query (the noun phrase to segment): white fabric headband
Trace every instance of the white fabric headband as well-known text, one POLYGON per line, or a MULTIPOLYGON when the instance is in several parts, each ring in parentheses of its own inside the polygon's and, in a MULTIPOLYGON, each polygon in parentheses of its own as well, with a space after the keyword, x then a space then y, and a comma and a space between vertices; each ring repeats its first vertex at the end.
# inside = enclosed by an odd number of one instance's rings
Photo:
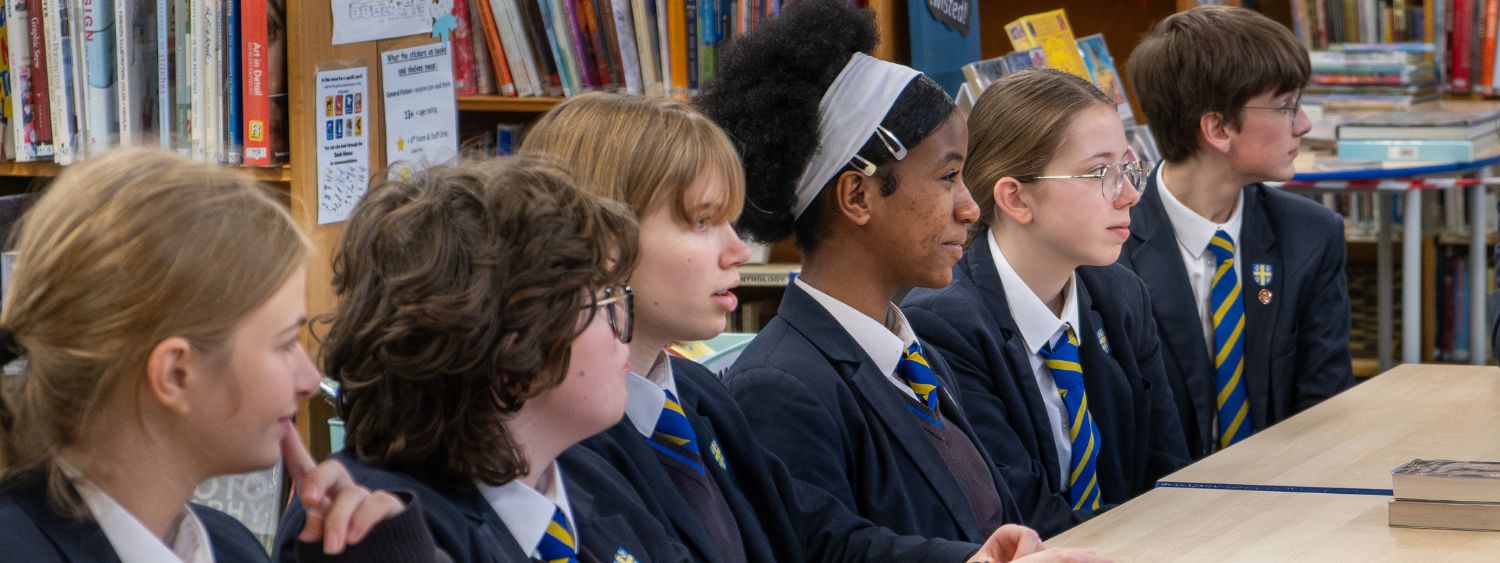
MULTIPOLYGON (((819 105, 819 146, 798 181, 795 205, 792 210, 794 218, 800 218, 827 182, 856 156, 858 151, 877 129, 891 107, 910 82, 922 73, 906 66, 888 62, 860 53, 854 53, 822 98, 819 105)), ((904 157, 904 147, 897 159, 904 157)), ((897 147, 901 147, 900 142, 893 138, 897 147)))

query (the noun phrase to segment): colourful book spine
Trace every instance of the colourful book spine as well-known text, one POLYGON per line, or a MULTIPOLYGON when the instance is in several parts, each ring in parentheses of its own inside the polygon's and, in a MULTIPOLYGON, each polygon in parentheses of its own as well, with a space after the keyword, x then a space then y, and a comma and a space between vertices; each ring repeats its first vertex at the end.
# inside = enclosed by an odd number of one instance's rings
POLYGON ((223 15, 224 27, 224 53, 223 64, 225 79, 224 95, 226 108, 224 122, 226 145, 224 153, 224 161, 231 164, 241 164, 243 155, 244 134, 242 129, 243 119, 242 57, 241 40, 241 12, 242 0, 225 0, 226 9, 223 15))
POLYGON ((43 0, 26 0, 28 24, 27 31, 29 47, 30 75, 31 87, 28 95, 31 99, 34 141, 37 147, 37 159, 48 159, 54 157, 54 144, 52 140, 52 133, 49 83, 48 52, 44 31, 43 0))
POLYGON ((247 166, 262 167, 275 165, 275 161, 271 155, 269 138, 270 104, 268 61, 268 47, 267 0, 244 0, 240 22, 243 54, 241 60, 244 83, 243 114, 245 135, 243 164, 247 166))
POLYGON ((563 15, 566 26, 565 30, 568 38, 571 51, 571 59, 578 72, 580 82, 584 89, 592 89, 600 86, 600 79, 589 52, 584 36, 577 7, 573 0, 559 0, 563 10, 563 15))
POLYGON ((471 19, 467 0, 455 0, 452 13, 456 22, 456 26, 452 33, 450 50, 453 63, 455 95, 469 95, 477 92, 472 41, 471 19))
POLYGON ((469 5, 470 24, 468 30, 471 47, 471 60, 474 73, 474 84, 475 94, 493 94, 497 92, 486 40, 483 38, 482 15, 478 5, 469 3, 487 3, 487 0, 462 0, 469 5))
POLYGON ((671 79, 671 94, 678 95, 685 95, 692 86, 689 68, 688 42, 686 8, 686 0, 666 0, 667 6, 666 18, 667 28, 664 40, 669 50, 671 79))
POLYGON ((50 100, 54 146, 54 161, 64 165, 71 164, 75 158, 76 128, 74 105, 77 99, 73 93, 72 37, 69 18, 70 12, 64 0, 44 0, 42 11, 45 15, 48 81, 49 91, 45 96, 50 100))
POLYGON ((86 124, 87 152, 91 154, 103 152, 118 142, 119 125, 118 80, 115 57, 116 35, 113 0, 88 0, 81 3, 81 25, 86 77, 86 124))
POLYGON ((1473 40, 1474 29, 1472 0, 1453 0, 1453 24, 1451 40, 1451 59, 1453 63, 1450 78, 1450 87, 1453 92, 1460 93, 1468 93, 1471 87, 1471 44, 1473 40))
POLYGON ((499 93, 505 96, 517 96, 517 90, 498 29, 498 23, 494 9, 490 0, 479 0, 477 6, 481 14, 482 29, 493 66, 499 93))
POLYGON ((17 128, 17 124, 19 113, 14 108, 14 98, 11 87, 12 64, 10 54, 10 48, 8 22, 11 9, 7 6, 0 4, 0 128, 3 128, 3 139, 0 139, 0 159, 13 161, 16 157, 16 146, 13 133, 17 128))
POLYGON ((17 161, 26 162, 37 160, 33 97, 31 95, 31 52, 30 37, 28 29, 29 17, 26 0, 8 0, 7 26, 8 30, 9 97, 11 104, 11 135, 17 161))

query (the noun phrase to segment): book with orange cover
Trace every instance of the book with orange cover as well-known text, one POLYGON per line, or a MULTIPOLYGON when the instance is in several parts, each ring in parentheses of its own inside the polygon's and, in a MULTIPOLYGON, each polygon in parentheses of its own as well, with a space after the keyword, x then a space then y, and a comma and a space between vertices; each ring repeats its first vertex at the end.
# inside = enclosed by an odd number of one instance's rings
POLYGON ((667 0, 667 35, 666 39, 670 55, 671 94, 686 94, 690 87, 690 77, 687 41, 686 0, 667 0))
POLYGON ((488 0, 477 0, 476 5, 481 15, 480 20, 494 70, 494 77, 500 94, 506 96, 516 96, 517 92, 497 27, 492 6, 488 0))

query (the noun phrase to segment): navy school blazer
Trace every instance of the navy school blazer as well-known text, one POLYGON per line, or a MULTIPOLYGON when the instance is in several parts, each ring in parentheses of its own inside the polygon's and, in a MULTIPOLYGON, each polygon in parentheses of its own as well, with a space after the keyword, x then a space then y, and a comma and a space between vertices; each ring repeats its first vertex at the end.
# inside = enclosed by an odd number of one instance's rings
MULTIPOLYGON (((1009 307, 989 245, 982 239, 973 243, 954 267, 954 280, 946 289, 915 289, 904 302, 904 312, 915 329, 946 359, 956 375, 970 420, 1013 493, 1027 522, 1045 537, 1060 533, 1089 515, 1072 511, 1066 482, 1060 479, 1058 452, 1023 337, 1009 307)), ((1119 266, 1077 268, 1080 353, 1090 411, 1103 437, 1096 465, 1104 505, 1119 504, 1151 488, 1156 479, 1186 465, 1190 460, 1162 362, 1156 330, 1149 308, 1146 288, 1134 274, 1119 266)))
MULTIPOLYGON (((574 447, 557 460, 567 481, 567 492, 580 543, 578 557, 581 562, 611 562, 627 554, 639 562, 658 561, 682 562, 691 560, 684 547, 672 539, 653 517, 645 512, 618 475, 608 468, 600 458, 574 447)), ((347 467, 356 482, 371 489, 410 491, 420 500, 424 518, 438 548, 455 563, 529 563, 532 546, 521 547, 474 483, 462 480, 434 482, 384 468, 341 453, 336 455, 347 467)), ((299 503, 293 503, 279 525, 273 560, 284 563, 294 562, 296 536, 304 525, 305 515, 299 503)))
MULTIPOLYGON (((38 478, 17 484, 0 494, 0 560, 31 563, 119 563, 120 559, 96 520, 74 521, 53 511, 49 503, 44 482, 38 478)), ((219 563, 265 563, 268 559, 264 546, 239 522, 225 513, 192 503, 191 508, 203 524, 209 536, 214 560, 219 563)))
MULTIPOLYGON (((1346 253, 1342 218, 1314 201, 1257 183, 1244 188, 1238 269, 1245 317, 1243 378, 1246 382, 1254 431, 1263 429, 1354 385, 1349 347, 1350 309, 1345 273, 1346 253), (1257 267, 1270 276, 1253 276, 1257 267)), ((1191 453, 1195 459, 1210 453, 1216 406, 1215 371, 1173 227, 1160 199, 1159 166, 1149 177, 1141 201, 1131 210, 1132 230, 1118 261, 1138 274, 1149 289, 1157 325, 1166 354, 1165 364, 1191 453)))
MULTIPOLYGON (((903 397, 836 320, 797 284, 788 284, 777 315, 746 347, 724 380, 761 442, 770 453, 784 461, 795 478, 829 493, 861 517, 901 534, 982 543, 993 530, 982 529, 961 487, 904 402, 903 397)), ((939 353, 926 355, 936 376, 942 381, 940 408, 950 423, 957 424, 973 443, 988 466, 991 461, 969 424, 959 403, 950 371, 939 353)), ((992 472, 1007 523, 1021 523, 1021 515, 1001 476, 992 472)))
MULTIPOLYGON (((725 463, 721 466, 705 453, 705 464, 738 522, 748 561, 963 561, 978 549, 977 544, 901 536, 857 516, 826 492, 796 481, 778 458, 763 450, 743 412, 722 382, 706 368, 687 359, 670 359, 681 405, 702 444, 717 444, 725 463)), ((604 433, 584 442, 582 446, 595 451, 626 476, 647 506, 689 548, 695 561, 717 561, 713 545, 646 440, 627 419, 604 433)))

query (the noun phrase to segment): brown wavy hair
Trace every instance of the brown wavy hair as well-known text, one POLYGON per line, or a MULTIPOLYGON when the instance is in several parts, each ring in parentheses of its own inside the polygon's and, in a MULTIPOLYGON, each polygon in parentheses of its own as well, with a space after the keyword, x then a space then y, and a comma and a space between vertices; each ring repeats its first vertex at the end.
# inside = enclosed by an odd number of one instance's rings
POLYGON ((624 283, 635 263, 638 245, 635 219, 622 205, 581 191, 567 173, 550 162, 530 157, 488 161, 468 160, 427 169, 406 179, 392 178, 371 189, 353 213, 334 263, 334 288, 341 301, 333 313, 318 320, 329 327, 321 349, 325 371, 342 384, 347 447, 356 457, 428 479, 470 479, 493 485, 504 484, 527 472, 526 458, 504 424, 529 399, 561 383, 566 371, 571 344, 579 332, 579 310, 589 305, 598 288, 624 283))

